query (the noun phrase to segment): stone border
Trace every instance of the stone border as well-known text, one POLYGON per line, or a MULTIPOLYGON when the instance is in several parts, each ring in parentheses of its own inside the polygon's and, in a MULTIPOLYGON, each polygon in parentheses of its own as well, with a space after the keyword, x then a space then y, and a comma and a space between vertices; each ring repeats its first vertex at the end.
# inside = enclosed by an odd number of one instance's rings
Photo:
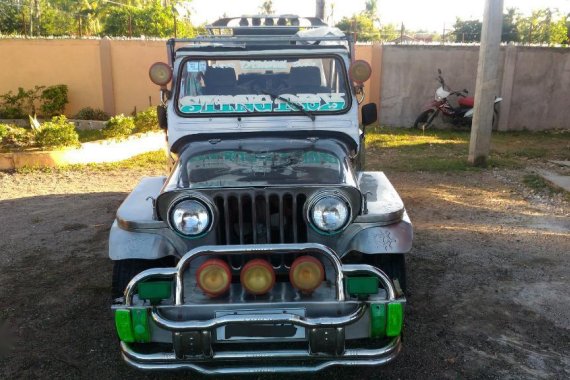
POLYGON ((134 135, 122 140, 111 139, 84 143, 78 148, 68 148, 60 150, 44 151, 24 151, 18 152, 0 153, 0 170, 11 170, 23 168, 54 167, 75 164, 106 163, 121 161, 137 155, 161 149, 166 149, 166 140, 164 132, 159 132, 149 132, 144 134, 134 135))
MULTIPOLYGON (((92 120, 70 119, 66 119, 70 122, 72 122, 77 130, 99 130, 105 128, 107 121, 92 120)), ((11 124, 26 128, 30 128, 30 123, 28 119, 0 119, 0 124, 11 124)), ((51 119, 38 119, 39 122, 42 123, 51 119)))

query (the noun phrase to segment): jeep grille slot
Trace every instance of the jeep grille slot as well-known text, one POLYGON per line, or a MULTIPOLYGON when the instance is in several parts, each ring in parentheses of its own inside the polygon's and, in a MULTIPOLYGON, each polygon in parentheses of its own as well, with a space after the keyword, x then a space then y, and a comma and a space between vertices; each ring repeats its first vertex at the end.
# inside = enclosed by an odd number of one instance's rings
POLYGON ((218 244, 224 245, 245 244, 292 243, 302 243, 307 241, 307 225, 303 216, 303 209, 306 198, 305 194, 283 193, 260 193, 251 191, 242 193, 233 192, 225 194, 215 194, 214 199, 219 215, 217 226, 217 234, 218 244))

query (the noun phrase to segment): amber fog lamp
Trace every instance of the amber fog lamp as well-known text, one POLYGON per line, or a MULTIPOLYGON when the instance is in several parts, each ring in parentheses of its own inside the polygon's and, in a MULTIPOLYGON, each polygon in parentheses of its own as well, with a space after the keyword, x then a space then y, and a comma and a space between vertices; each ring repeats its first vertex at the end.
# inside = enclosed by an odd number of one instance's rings
POLYGON ((311 293, 320 286, 324 279, 324 269, 322 263, 312 256, 303 256, 296 259, 291 266, 289 276, 291 284, 297 289, 303 293, 307 294, 311 293))
POLYGON ((268 261, 261 259, 255 259, 248 262, 243 268, 240 275, 240 280, 243 287, 250 293, 256 295, 261 295, 270 291, 275 283, 275 274, 272 266, 268 261))
POLYGON ((349 72, 350 77, 352 81, 361 84, 368 80, 371 77, 372 69, 369 63, 363 60, 357 60, 351 64, 349 72))
POLYGON ((196 278, 198 286, 208 297, 217 297, 227 292, 231 282, 231 272, 228 264, 220 259, 210 259, 201 264, 196 273, 196 278))
POLYGON ((162 87, 166 86, 170 82, 172 78, 172 71, 169 65, 165 63, 161 62, 157 62, 150 66, 149 75, 152 82, 162 87))

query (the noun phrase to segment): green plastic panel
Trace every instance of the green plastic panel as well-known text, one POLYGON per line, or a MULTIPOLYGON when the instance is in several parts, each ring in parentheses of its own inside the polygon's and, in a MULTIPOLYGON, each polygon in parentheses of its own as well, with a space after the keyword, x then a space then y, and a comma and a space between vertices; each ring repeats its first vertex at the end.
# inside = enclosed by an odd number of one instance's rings
POLYGON ((402 329, 403 319, 403 307, 401 303, 388 303, 387 306, 387 314, 386 335, 390 337, 394 337, 400 335, 402 329))
POLYGON ((384 337, 386 329, 386 304, 376 304, 372 303, 370 306, 370 318, 371 324, 370 337, 375 338, 384 337))
POLYGON ((119 309, 115 311, 115 324, 118 335, 120 340, 124 342, 131 343, 135 341, 131 319, 130 310, 126 309, 119 309))
POLYGON ((149 281, 145 282, 138 283, 138 294, 140 299, 144 299, 149 300, 153 304, 158 304, 161 300, 170 298, 172 290, 172 285, 171 281, 149 281))
POLYGON ((131 310, 131 317, 133 328, 134 341, 140 343, 144 343, 149 342, 151 337, 148 318, 148 314, 147 309, 143 308, 135 308, 131 310))
POLYGON ((369 277, 347 277, 346 282, 347 290, 350 295, 357 296, 365 296, 378 293, 379 284, 378 282, 378 278, 371 276, 369 277))

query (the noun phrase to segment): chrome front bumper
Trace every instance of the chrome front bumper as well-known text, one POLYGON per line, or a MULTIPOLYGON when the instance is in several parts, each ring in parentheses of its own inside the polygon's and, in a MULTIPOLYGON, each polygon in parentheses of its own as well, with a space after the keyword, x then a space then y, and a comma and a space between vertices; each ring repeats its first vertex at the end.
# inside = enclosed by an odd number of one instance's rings
MULTIPOLYGON (((125 290, 125 304, 114 308, 136 308, 133 298, 139 282, 152 278, 173 278, 175 282, 174 305, 148 307, 152 325, 172 335, 173 348, 172 352, 143 353, 136 350, 136 345, 121 342, 122 355, 125 361, 133 367, 144 370, 180 370, 187 369, 210 375, 259 373, 263 372, 274 373, 315 372, 331 366, 379 365, 391 362, 401 351, 400 337, 385 339, 369 339, 368 343, 378 342, 383 347, 365 348, 345 348, 345 331, 365 319, 371 304, 405 303, 404 297, 397 298, 393 284, 386 274, 377 268, 367 265, 343 265, 334 251, 320 244, 282 244, 278 245, 212 246, 201 247, 188 252, 179 262, 175 268, 156 268, 145 271, 134 277, 125 290), (265 303, 250 302, 206 305, 189 303, 185 297, 184 275, 193 260, 206 255, 256 255, 283 254, 292 253, 317 253, 330 262, 335 274, 331 281, 334 286, 334 298, 325 302, 265 303), (215 350, 212 345, 217 327, 231 325, 262 325, 285 324, 306 328, 307 349, 277 349, 257 348, 251 344, 241 344, 236 347, 244 349, 226 349, 237 346, 228 345, 222 350, 215 350), (364 300, 346 299, 344 284, 345 275, 364 274, 378 278, 385 292, 384 299, 364 300), (256 310, 303 307, 312 310, 311 315, 304 316, 286 312, 255 313, 256 310), (252 311, 206 318, 213 309, 234 311, 247 310, 252 311), (192 355, 181 354, 180 349, 183 340, 186 350, 191 347, 192 355), (314 314, 320 307, 329 311, 321 315, 314 314), (207 314, 201 314, 201 310, 207 310, 207 314), (336 304, 337 310, 331 312, 336 304)), ((278 344, 286 347, 287 341, 278 344)))

